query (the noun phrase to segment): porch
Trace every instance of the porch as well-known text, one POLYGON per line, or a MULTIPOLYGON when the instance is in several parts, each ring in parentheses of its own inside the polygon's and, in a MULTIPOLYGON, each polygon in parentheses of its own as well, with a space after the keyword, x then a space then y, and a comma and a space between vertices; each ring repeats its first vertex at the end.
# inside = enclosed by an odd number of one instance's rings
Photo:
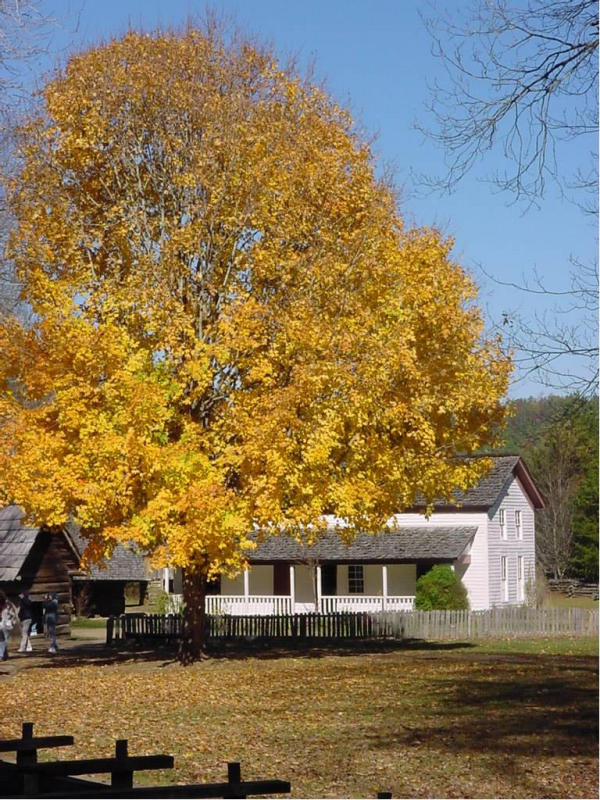
MULTIPOLYGON (((412 610, 414 605, 417 570, 415 564, 326 564, 314 566, 280 562, 272 564, 257 564, 232 580, 223 576, 215 588, 217 592, 206 597, 206 612, 210 614, 266 616, 311 613, 366 612, 412 610)), ((171 575, 165 576, 165 589, 170 588, 170 606, 174 612, 181 607, 182 599, 179 580, 171 575)))

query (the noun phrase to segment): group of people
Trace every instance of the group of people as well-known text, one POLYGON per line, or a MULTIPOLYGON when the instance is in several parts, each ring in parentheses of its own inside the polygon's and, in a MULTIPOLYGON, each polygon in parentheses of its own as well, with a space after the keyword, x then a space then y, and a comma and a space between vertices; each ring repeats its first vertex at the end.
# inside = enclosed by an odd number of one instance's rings
MULTIPOLYGON (((8 656, 8 644, 9 636, 20 626, 21 637, 18 653, 32 652, 31 633, 33 621, 33 608, 28 592, 24 591, 19 594, 17 606, 9 599, 4 591, 0 590, 0 660, 6 660, 8 656)), ((56 653, 58 649, 56 638, 56 628, 58 620, 58 600, 56 591, 45 595, 43 600, 44 622, 45 631, 50 641, 49 653, 56 653)))

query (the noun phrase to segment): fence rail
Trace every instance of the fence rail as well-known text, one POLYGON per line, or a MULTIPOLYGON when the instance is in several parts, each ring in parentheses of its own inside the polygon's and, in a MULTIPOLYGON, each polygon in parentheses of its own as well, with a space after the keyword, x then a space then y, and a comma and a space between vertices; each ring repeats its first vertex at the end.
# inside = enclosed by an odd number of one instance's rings
POLYGON ((568 578, 566 579, 552 579, 548 580, 548 585, 551 591, 564 593, 568 596, 586 596, 590 597, 594 600, 598 600, 599 596, 599 587, 598 583, 586 583, 573 579, 568 578))
MULTIPOLYGON (((212 640, 263 639, 309 640, 320 639, 396 639, 411 638, 431 640, 466 640, 495 637, 525 638, 563 636, 598 636, 599 614, 597 610, 559 608, 553 609, 533 609, 525 607, 512 607, 478 611, 393 611, 373 613, 346 612, 322 614, 281 614, 269 616, 247 615, 207 615, 208 635, 212 640)), ((126 614, 109 618, 107 626, 107 643, 132 639, 176 640, 182 635, 182 619, 180 615, 126 614)))
POLYGON ((83 759, 38 760, 38 750, 74 744, 73 737, 64 735, 39 737, 33 735, 33 722, 22 723, 22 735, 20 739, 0 740, 0 752, 16 753, 16 761, 0 760, 0 798, 36 797, 45 798, 164 798, 245 798, 250 795, 290 794, 290 782, 277 779, 245 781, 241 776, 240 762, 229 762, 227 782, 180 785, 152 786, 134 785, 134 776, 138 771, 171 768, 175 765, 173 756, 164 754, 140 756, 129 756, 127 739, 115 741, 115 757, 83 759), (110 784, 80 777, 100 773, 110 777, 110 784))

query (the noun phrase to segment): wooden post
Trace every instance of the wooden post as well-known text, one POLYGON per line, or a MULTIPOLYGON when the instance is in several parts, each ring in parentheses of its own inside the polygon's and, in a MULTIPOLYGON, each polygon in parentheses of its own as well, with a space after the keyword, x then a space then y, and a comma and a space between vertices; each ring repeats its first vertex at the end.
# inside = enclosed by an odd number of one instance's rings
MULTIPOLYGON (((39 774, 23 774, 23 781, 22 786, 24 795, 35 794, 39 793, 39 774)), ((22 766, 37 763, 37 749, 32 745, 32 750, 18 751, 16 757, 16 764, 22 766)), ((33 722, 26 722, 22 724, 22 740, 30 742, 33 738, 33 722)))
POLYGON ((247 605, 247 603, 250 593, 249 588, 249 570, 245 569, 243 573, 243 579, 244 597, 247 605))
MULTIPOLYGON (((129 789, 133 787, 133 771, 130 769, 119 770, 117 766, 111 773, 111 787, 118 789, 129 789)), ((115 741, 115 758, 119 760, 127 759, 128 755, 128 741, 125 739, 115 741)))
POLYGON ((289 568, 290 570, 290 605, 291 603, 290 613, 293 614, 295 613, 295 567, 292 563, 289 568))
POLYGON ((319 564, 316 568, 316 611, 318 614, 321 610, 322 586, 322 574, 321 567, 319 564))
MULTIPOLYGON (((37 750, 33 745, 31 750, 17 751, 16 762, 18 765, 29 764, 37 763, 37 750)), ((22 735, 21 737, 23 741, 32 740, 33 736, 33 722, 26 722, 22 724, 22 735)))
POLYGON ((383 564, 382 567, 382 601, 383 611, 387 610, 388 584, 388 576, 387 565, 383 564))
POLYGON ((240 785, 242 781, 241 778, 241 767, 239 762, 230 762, 228 765, 228 792, 225 796, 228 798, 233 798, 243 800, 246 796, 241 789, 240 785))

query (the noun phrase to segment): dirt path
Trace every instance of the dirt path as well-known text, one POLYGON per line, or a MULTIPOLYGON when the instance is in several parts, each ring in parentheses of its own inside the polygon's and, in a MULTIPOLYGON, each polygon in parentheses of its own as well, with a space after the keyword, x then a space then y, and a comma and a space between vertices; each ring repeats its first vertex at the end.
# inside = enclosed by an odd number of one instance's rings
POLYGON ((77 657, 89 658, 96 654, 106 653, 105 645, 106 637, 105 631, 100 628, 75 629, 70 638, 58 638, 59 651, 55 654, 48 653, 49 641, 44 635, 32 637, 31 641, 33 648, 32 652, 18 653, 19 640, 17 636, 9 638, 8 647, 9 658, 5 661, 0 662, 0 676, 11 676, 24 669, 54 664, 77 657))

